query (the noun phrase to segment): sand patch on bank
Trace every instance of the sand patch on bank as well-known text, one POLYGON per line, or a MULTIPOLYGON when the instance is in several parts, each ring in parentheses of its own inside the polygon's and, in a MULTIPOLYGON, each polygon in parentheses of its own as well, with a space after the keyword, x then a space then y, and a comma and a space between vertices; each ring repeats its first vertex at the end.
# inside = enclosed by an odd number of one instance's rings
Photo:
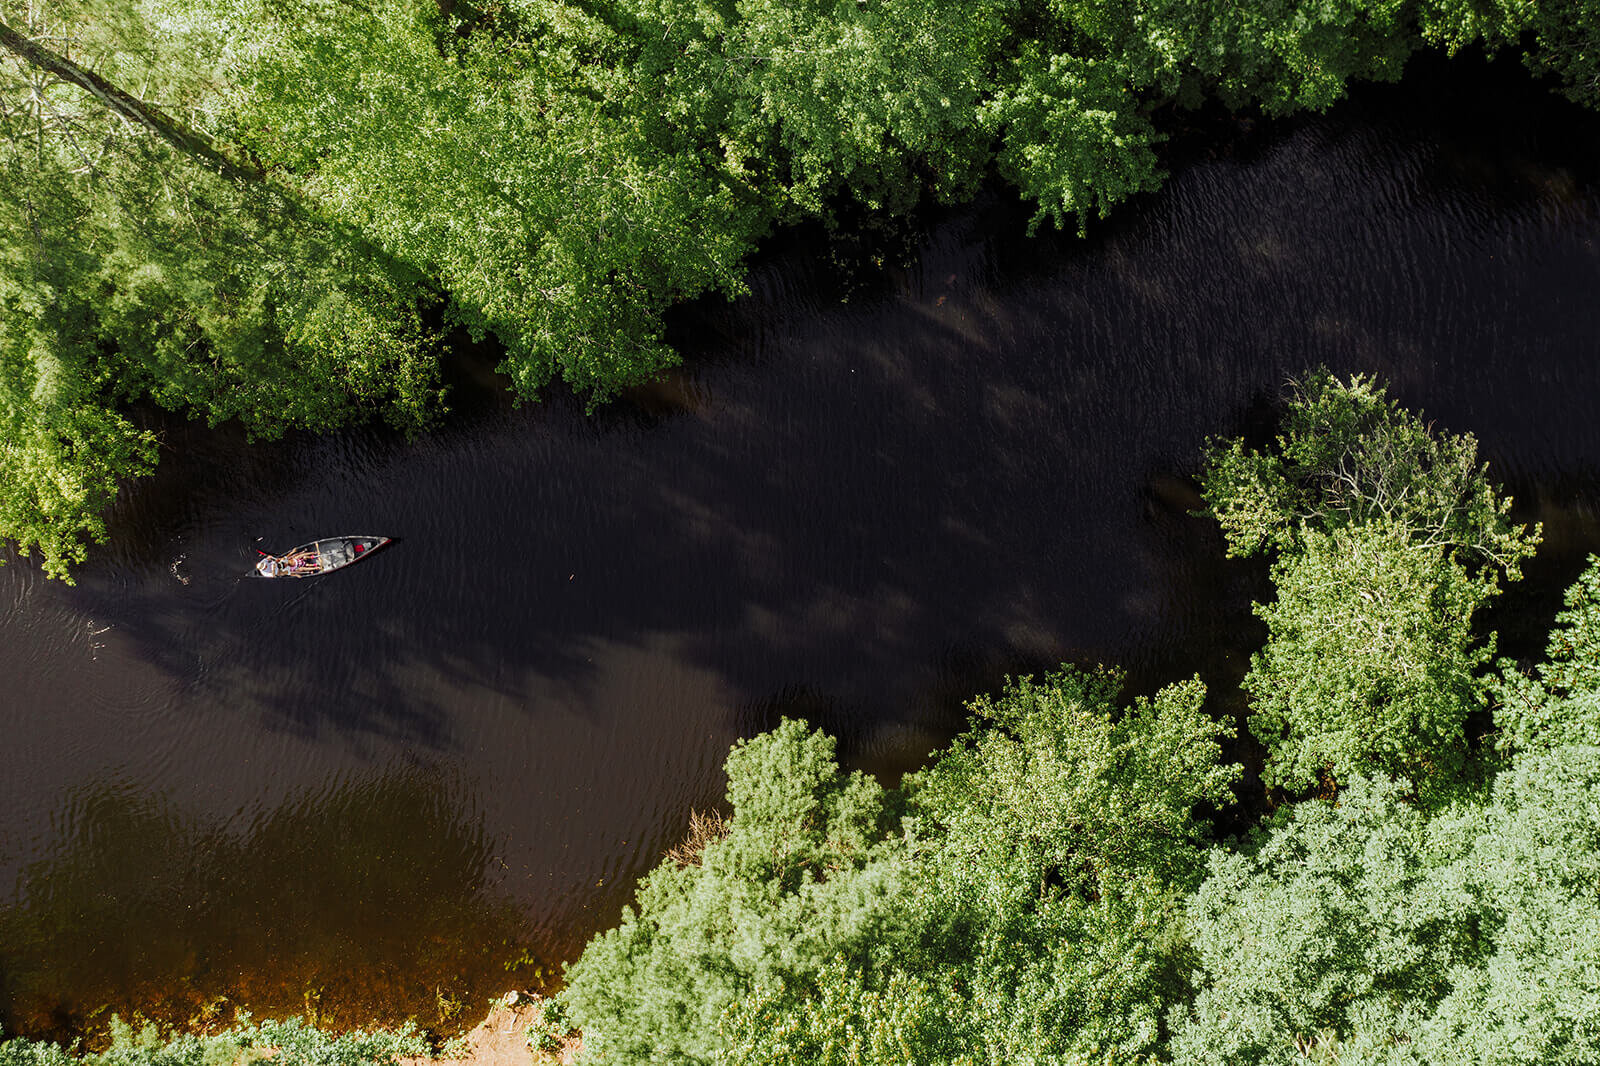
POLYGON ((573 1036, 556 1052, 541 1052, 530 1048, 527 1034, 530 1027, 542 1021, 542 1000, 512 992, 497 1001, 487 1017, 463 1038, 466 1050, 461 1057, 401 1059, 401 1066, 545 1066, 549 1064, 571 1065, 582 1046, 581 1037, 573 1036))

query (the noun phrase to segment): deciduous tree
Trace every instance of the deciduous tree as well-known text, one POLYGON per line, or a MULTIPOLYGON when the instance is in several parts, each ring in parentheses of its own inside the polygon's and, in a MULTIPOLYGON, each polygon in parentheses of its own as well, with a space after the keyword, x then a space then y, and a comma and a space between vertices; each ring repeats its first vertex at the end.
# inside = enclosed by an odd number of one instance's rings
POLYGON ((1204 496, 1234 555, 1272 551, 1276 599, 1256 608, 1269 627, 1267 645, 1254 657, 1244 685, 1253 698, 1250 729, 1269 746, 1267 783, 1300 790, 1325 777, 1377 770, 1411 775, 1420 783, 1449 781, 1464 765, 1466 716, 1486 703, 1479 671, 1493 653, 1493 636, 1480 637, 1473 628, 1474 612, 1497 592, 1502 574, 1514 578, 1539 539, 1537 530, 1510 521, 1510 500, 1496 492, 1471 436, 1436 433, 1418 417, 1400 408, 1375 381, 1358 375, 1344 383, 1319 370, 1297 388, 1286 406, 1283 431, 1270 448, 1257 451, 1240 440, 1213 445, 1203 479, 1204 496))
POLYGON ((1159 1047, 1161 1011, 1183 993, 1188 962, 1181 918, 1182 898, 1202 873, 1204 825, 1195 808, 1224 800, 1236 768, 1220 764, 1218 739, 1226 730, 1202 713, 1203 687, 1191 681, 1118 709, 1118 676, 1068 673, 1012 683, 1000 697, 974 702, 974 729, 893 794, 837 769, 829 740, 792 721, 735 749, 728 762, 731 820, 726 838, 705 847, 697 865, 668 862, 649 875, 619 928, 594 939, 571 970, 565 999, 596 1053, 611 1061, 856 1062, 1071 1061, 1102 1055, 1136 1056, 1159 1047))
POLYGON ((268 181, 178 115, 203 116, 219 102, 204 57, 218 44, 204 28, 156 29, 150 12, 109 0, 50 8, 52 21, 29 27, 8 17, 0 58, 0 180, 14 209, 0 213, 0 536, 42 551, 46 571, 61 576, 104 531, 103 514, 123 480, 151 470, 158 442, 130 419, 125 404, 143 399, 216 422, 235 417, 259 437, 292 427, 326 428, 359 413, 378 412, 405 426, 420 426, 435 406, 437 367, 418 307, 429 295, 421 277, 328 227, 276 181, 268 181), (172 102, 159 108, 124 87, 137 81, 172 102), (67 44, 77 60, 24 34, 18 25, 67 44))

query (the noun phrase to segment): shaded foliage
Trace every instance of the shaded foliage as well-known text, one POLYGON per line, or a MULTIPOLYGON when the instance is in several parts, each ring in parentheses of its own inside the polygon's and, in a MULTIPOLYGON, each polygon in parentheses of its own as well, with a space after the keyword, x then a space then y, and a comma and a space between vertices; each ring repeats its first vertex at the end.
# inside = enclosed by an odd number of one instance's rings
POLYGON ((1524 675, 1511 661, 1501 661, 1502 676, 1491 687, 1496 703, 1494 715, 1498 746, 1503 750, 1523 751, 1569 743, 1600 746, 1600 719, 1592 705, 1600 696, 1600 557, 1590 556, 1585 570, 1564 595, 1565 609, 1557 615, 1547 646, 1545 659, 1537 664, 1533 676, 1524 675))

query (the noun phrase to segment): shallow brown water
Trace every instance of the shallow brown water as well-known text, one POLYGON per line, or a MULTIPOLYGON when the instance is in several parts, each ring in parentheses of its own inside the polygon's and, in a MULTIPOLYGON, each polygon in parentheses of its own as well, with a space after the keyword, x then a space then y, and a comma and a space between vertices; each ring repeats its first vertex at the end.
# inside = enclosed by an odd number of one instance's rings
POLYGON ((1599 547, 1600 377, 1600 125, 1507 72, 1462 64, 1361 94, 1325 117, 1263 127, 1207 125, 1179 138, 1174 180, 1083 240, 1024 236, 1025 215, 998 194, 930 222, 911 264, 839 298, 838 269, 805 235, 788 237, 756 266, 748 299, 689 307, 673 321, 686 369, 591 417, 567 398, 515 411, 466 383, 443 430, 411 444, 376 429, 252 448, 226 430, 172 429, 159 476, 130 490, 114 518, 113 540, 67 589, 18 560, 0 570, 0 989, 0 1019, 9 1031, 58 1032, 137 1007, 175 1019, 312 1012, 327 1021, 446 1021, 565 958, 616 917, 636 879, 722 791, 721 762, 732 740, 796 713, 840 735, 846 761, 890 774, 915 764, 962 723, 961 701, 1011 672, 1071 660, 1123 663, 1144 687, 1198 670, 1225 683, 1249 641, 1250 571, 1225 563, 1189 481, 1207 436, 1262 428, 1283 378, 1312 364, 1384 374, 1403 401, 1480 438, 1486 457, 1552 535, 1523 604, 1532 638, 1585 552, 1599 547), (363 565, 310 583, 245 580, 256 553, 347 531, 400 538, 363 565))

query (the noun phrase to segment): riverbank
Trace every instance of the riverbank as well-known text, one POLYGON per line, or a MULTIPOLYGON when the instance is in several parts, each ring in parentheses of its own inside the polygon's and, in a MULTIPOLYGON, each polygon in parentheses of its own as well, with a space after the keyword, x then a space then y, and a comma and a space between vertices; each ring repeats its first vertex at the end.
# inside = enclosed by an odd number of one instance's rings
POLYGON ((65 1041, 18 1036, 0 1027, 0 1062, 38 1066, 160 1066, 177 1062, 247 1063, 268 1059, 282 1066, 571 1066, 582 1050, 582 1037, 575 1032, 558 1041, 531 1047, 529 1033, 543 1029, 545 998, 515 990, 493 1001, 486 1016, 471 1029, 441 1042, 412 1023, 390 1028, 329 1029, 301 1017, 256 1022, 244 1016, 226 1029, 208 1026, 169 1028, 136 1016, 131 1022, 111 1017, 101 1046, 92 1048, 79 1039, 65 1041))
POLYGON ((542 1023, 544 999, 513 992, 497 1000, 486 1017, 460 1040, 452 1042, 446 1049, 457 1053, 443 1057, 421 1057, 401 1059, 401 1066, 549 1066, 555 1064, 570 1066, 582 1047, 581 1037, 572 1037, 555 1051, 531 1048, 528 1036, 529 1029, 542 1023))

